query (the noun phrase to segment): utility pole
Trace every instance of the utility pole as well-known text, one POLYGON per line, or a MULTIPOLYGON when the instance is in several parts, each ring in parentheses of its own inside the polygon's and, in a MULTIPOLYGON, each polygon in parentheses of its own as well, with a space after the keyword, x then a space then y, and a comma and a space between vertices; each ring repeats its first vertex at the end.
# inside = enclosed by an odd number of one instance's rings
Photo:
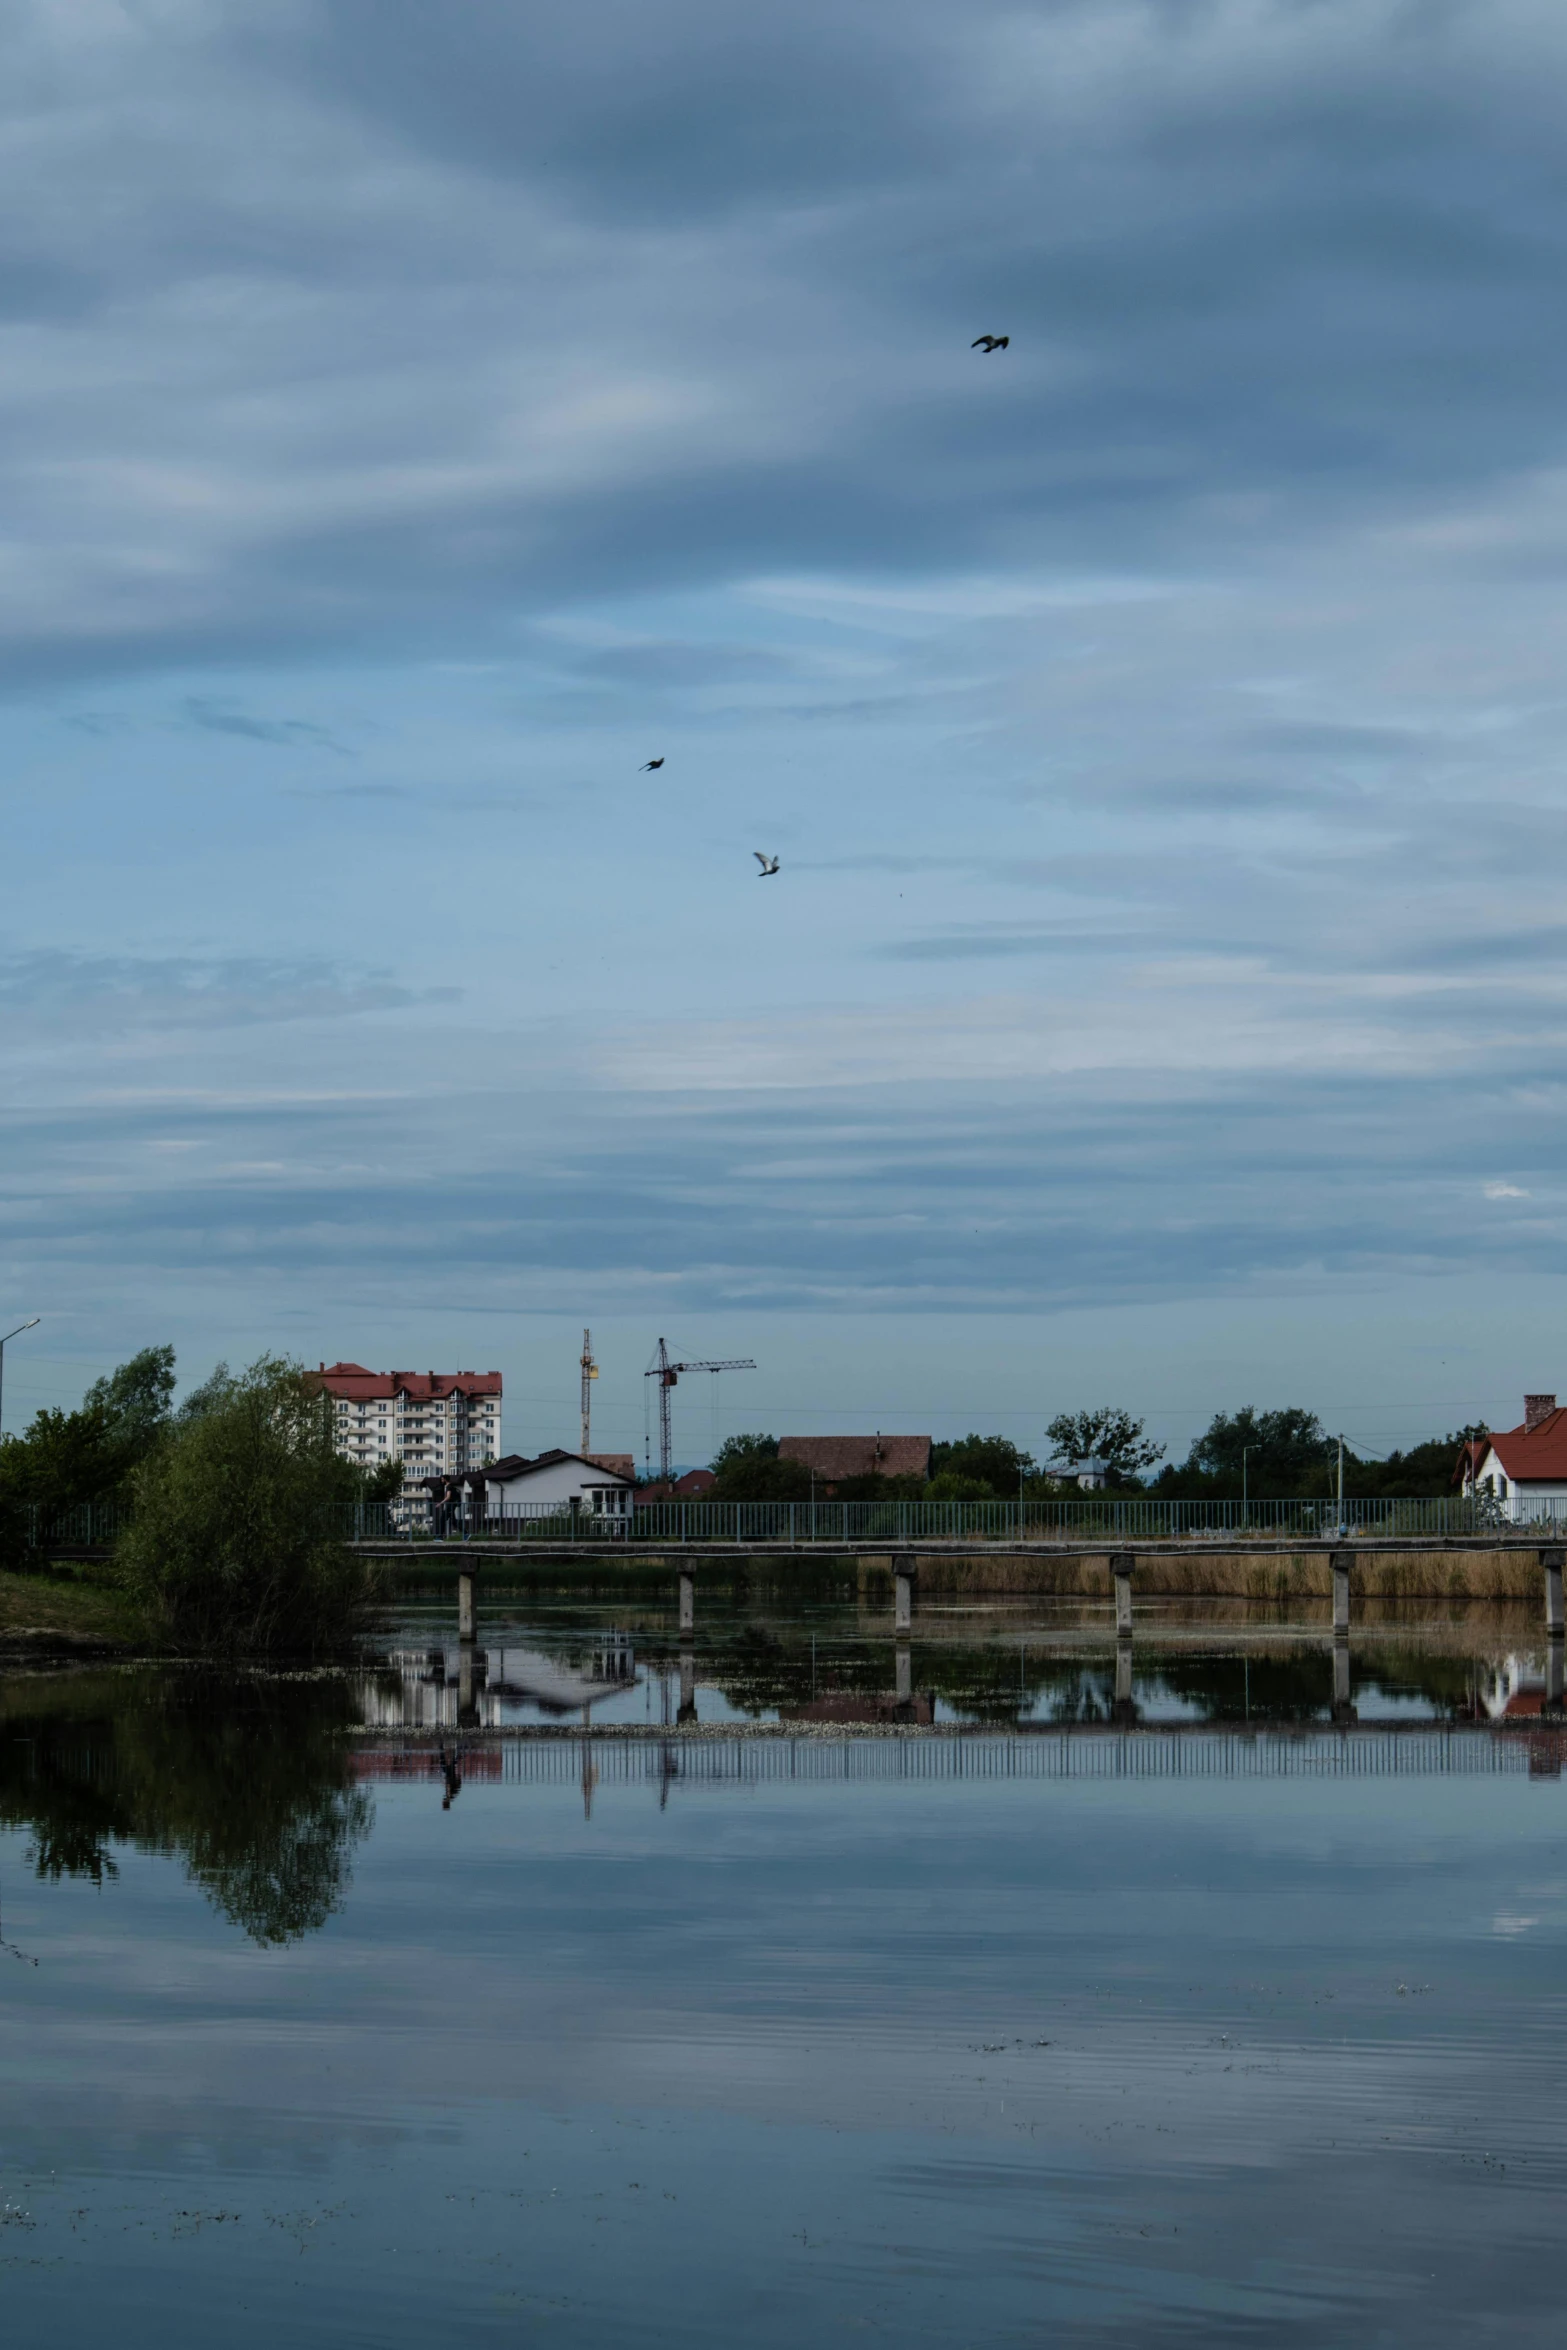
POLYGON ((672 1433, 670 1396, 680 1374, 700 1371, 715 1374, 727 1370, 757 1368, 755 1361, 749 1358, 724 1360, 671 1361, 664 1338, 659 1337, 654 1358, 644 1376, 657 1379, 660 1423, 660 1476, 666 1484, 670 1479, 672 1468, 672 1433))
POLYGON ((580 1360, 581 1381, 580 1392, 580 1451, 583 1456, 588 1456, 590 1445, 591 1397, 591 1383, 599 1377, 599 1370, 593 1359, 591 1348, 590 1330, 584 1329, 583 1348, 580 1360))
POLYGON ((33 1316, 0 1339, 0 1430, 3 1430, 3 1387, 4 1347, 11 1339, 25 1331, 38 1325, 41 1317, 33 1316))
POLYGON ((1243 1446, 1243 1514, 1242 1525, 1244 1529, 1248 1521, 1249 1502, 1248 1497, 1248 1467, 1249 1453, 1251 1449, 1260 1449, 1256 1446, 1243 1446))
POLYGON ((1337 1477, 1338 1530, 1341 1538, 1346 1534, 1344 1502, 1344 1438, 1341 1432, 1338 1438, 1337 1477))

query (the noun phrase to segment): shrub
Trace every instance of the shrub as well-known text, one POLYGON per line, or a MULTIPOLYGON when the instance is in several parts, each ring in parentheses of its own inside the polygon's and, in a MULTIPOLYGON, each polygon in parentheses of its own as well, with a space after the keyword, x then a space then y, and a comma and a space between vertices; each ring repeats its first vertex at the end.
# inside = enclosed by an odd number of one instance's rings
POLYGON ((185 1412, 133 1477, 135 1515, 117 1553, 123 1580, 154 1626, 177 1648, 201 1653, 318 1655, 343 1651, 366 1620, 368 1571, 345 1543, 363 1483, 361 1472, 334 1451, 328 1405, 299 1365, 266 1356, 238 1376, 222 1372, 204 1385, 198 1409, 185 1412))

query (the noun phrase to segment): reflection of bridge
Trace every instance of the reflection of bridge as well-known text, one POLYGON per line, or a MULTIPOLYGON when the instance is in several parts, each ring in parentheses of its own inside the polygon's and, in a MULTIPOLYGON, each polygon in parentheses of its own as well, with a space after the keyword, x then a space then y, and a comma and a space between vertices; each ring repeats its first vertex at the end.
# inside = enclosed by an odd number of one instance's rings
MULTIPOLYGON (((859 1737, 801 1736, 793 1732, 683 1735, 636 1731, 612 1736, 525 1732, 487 1741, 467 1750, 486 1759, 474 1775, 519 1784, 580 1787, 590 1770, 599 1785, 646 1785, 663 1791, 674 1781, 741 1787, 782 1782, 866 1784, 1012 1780, 1283 1779, 1403 1778, 1504 1775, 1560 1778, 1567 1758, 1567 1732, 1554 1728, 1519 1730, 1422 1725, 1270 1730, 1174 1725, 1140 1729, 1052 1725, 1005 1736, 971 1732, 859 1737)), ((388 1753, 374 1742, 355 1751, 366 1756, 388 1753)), ((401 1775, 382 1764, 374 1775, 401 1775)), ((417 1774, 419 1749, 406 1768, 417 1774)))
POLYGON ((361 1675, 357 1697, 368 1728, 451 1729, 500 1726, 507 1702, 531 1703, 542 1715, 565 1719, 579 1713, 585 1722, 592 1705, 637 1683, 635 1652, 624 1636, 610 1633, 597 1644, 587 1668, 515 1643, 485 1649, 464 1642, 455 1661, 442 1649, 391 1651, 384 1668, 361 1675))

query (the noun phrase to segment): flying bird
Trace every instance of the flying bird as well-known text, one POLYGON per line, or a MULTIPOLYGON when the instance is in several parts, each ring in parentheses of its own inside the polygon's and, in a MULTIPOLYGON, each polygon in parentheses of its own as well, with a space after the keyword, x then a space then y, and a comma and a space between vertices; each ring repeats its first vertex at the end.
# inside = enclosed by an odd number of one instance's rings
POLYGON ((986 333, 980 336, 971 345, 971 349, 983 349, 987 355, 999 349, 1004 349, 1009 346, 1010 336, 1005 334, 998 336, 986 333))
POLYGON ((769 859, 763 852, 754 850, 753 854, 757 859, 761 868, 758 878, 768 877, 779 873, 779 858, 775 855, 769 859))
POLYGON ((666 760, 662 755, 646 761, 640 771, 645 772, 655 771, 662 768, 666 760))

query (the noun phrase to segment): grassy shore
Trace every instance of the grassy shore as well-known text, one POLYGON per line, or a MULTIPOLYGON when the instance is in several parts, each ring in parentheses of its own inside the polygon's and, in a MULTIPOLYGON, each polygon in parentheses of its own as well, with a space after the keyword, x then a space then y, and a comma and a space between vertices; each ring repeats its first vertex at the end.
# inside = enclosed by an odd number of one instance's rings
POLYGON ((0 1572, 0 1653, 114 1649, 128 1652, 145 1645, 145 1631, 138 1614, 116 1587, 102 1577, 46 1573, 16 1574, 0 1572))

